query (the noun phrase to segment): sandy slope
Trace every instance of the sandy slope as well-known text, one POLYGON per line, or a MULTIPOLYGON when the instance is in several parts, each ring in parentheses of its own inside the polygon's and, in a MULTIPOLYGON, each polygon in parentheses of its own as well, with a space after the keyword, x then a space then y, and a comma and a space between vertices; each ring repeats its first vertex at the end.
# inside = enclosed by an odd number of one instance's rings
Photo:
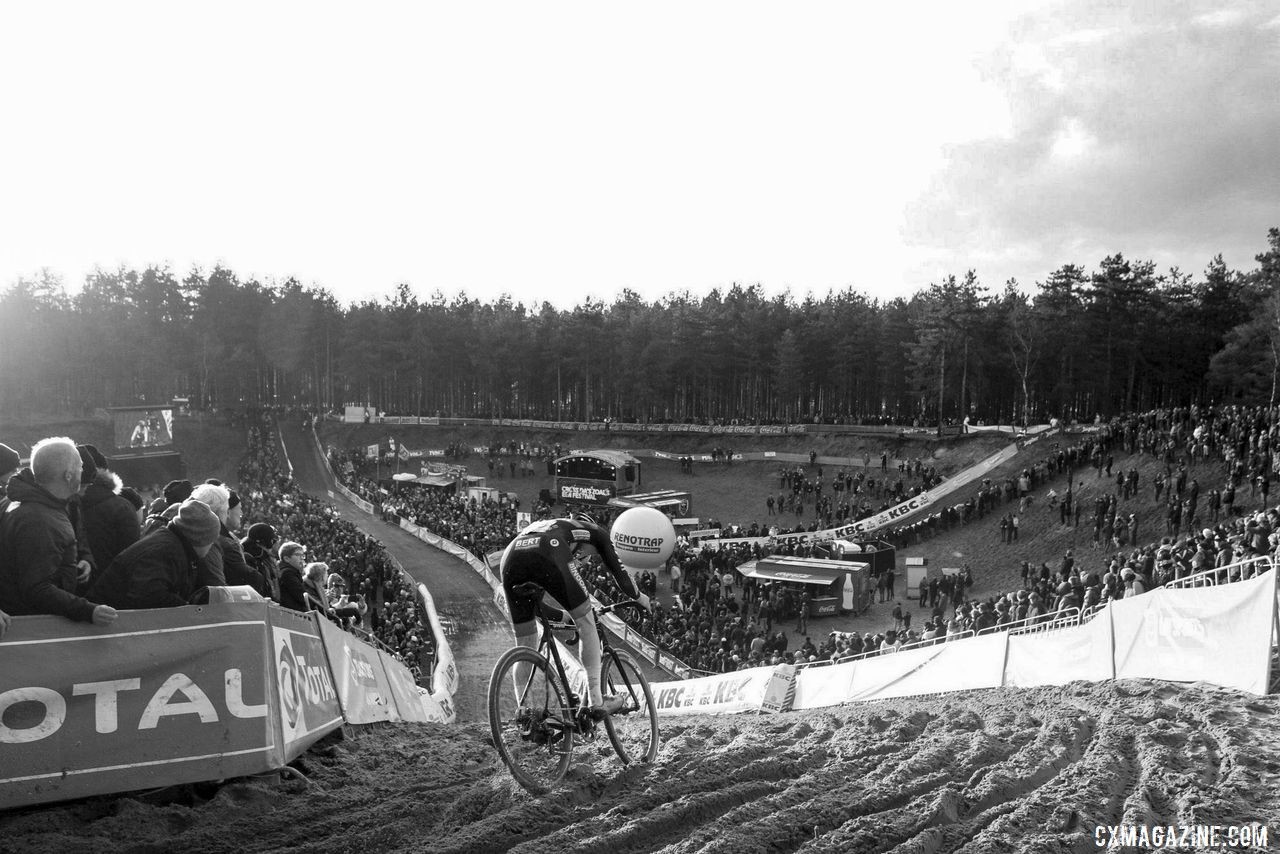
POLYGON ((1150 824, 1263 822, 1280 831, 1279 699, 1256 698, 1197 685, 1127 682, 1026 690, 1008 689, 834 708, 818 713, 663 719, 663 750, 652 766, 623 769, 603 742, 586 745, 564 785, 549 796, 534 798, 516 786, 497 762, 483 725, 366 727, 296 763, 310 778, 309 788, 300 782, 237 781, 225 786, 205 803, 157 805, 130 798, 108 798, 0 816, 0 852, 190 851, 457 852, 552 851, 612 852, 1093 851, 1094 826, 1124 821, 1150 824))

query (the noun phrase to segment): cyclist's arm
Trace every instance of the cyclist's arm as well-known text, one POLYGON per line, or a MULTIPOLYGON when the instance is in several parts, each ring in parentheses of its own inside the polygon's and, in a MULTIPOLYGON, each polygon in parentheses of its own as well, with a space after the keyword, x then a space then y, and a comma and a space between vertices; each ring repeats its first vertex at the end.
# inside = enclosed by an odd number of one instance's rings
POLYGON ((587 528, 591 536, 590 543, 599 553, 604 563, 626 596, 634 600, 639 598, 639 593, 632 579, 623 566, 617 553, 608 535, 600 527, 592 526, 587 528))

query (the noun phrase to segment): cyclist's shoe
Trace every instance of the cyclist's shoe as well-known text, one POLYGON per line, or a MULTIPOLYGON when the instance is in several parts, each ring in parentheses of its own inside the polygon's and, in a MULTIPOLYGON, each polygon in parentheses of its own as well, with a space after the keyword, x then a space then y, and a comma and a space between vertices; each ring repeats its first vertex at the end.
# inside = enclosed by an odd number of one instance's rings
POLYGON ((604 698, 600 704, 591 708, 592 715, 598 720, 611 715, 616 714, 624 708, 625 704, 625 697, 621 695, 613 695, 604 698))

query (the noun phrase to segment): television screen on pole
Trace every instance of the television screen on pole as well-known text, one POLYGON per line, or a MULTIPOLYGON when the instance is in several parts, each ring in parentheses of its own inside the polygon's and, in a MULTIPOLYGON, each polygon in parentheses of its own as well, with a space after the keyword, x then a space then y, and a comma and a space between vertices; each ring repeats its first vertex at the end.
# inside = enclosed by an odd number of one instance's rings
POLYGON ((113 422, 115 445, 117 449, 141 450, 167 447, 173 444, 172 426, 173 418, 173 411, 171 407, 129 407, 111 410, 113 422))

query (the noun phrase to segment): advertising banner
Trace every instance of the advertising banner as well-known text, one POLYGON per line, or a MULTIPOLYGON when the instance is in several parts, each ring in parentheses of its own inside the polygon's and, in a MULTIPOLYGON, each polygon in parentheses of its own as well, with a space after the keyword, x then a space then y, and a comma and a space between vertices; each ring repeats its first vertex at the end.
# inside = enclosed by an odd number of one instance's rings
POLYGON ((1029 634, 1015 634, 1010 636, 1004 677, 1006 686, 1027 687, 1042 685, 1063 685, 1075 680, 1102 681, 1114 678, 1112 650, 1112 623, 1110 613, 1104 610, 1087 623, 1077 626, 1029 634))
POLYGON ((1274 570, 1248 581, 1189 589, 1158 588, 1138 597, 1110 603, 1115 641, 1116 678, 1153 678, 1185 682, 1201 680, 1257 694, 1266 694, 1271 630, 1275 616, 1274 570))
POLYGON ((847 703, 852 693, 852 680, 856 662, 802 668, 797 675, 795 696, 792 708, 798 710, 820 708, 847 703))
POLYGON ((795 684, 797 669, 794 665, 783 665, 774 666, 769 682, 766 687, 760 710, 774 713, 790 710, 795 697, 796 688, 795 684))
POLYGON ((276 606, 268 606, 271 625, 271 650, 277 678, 276 682, 285 762, 292 760, 325 735, 343 724, 343 716, 318 628, 312 617, 276 606))
MULTIPOLYGON (((407 667, 382 650, 377 650, 377 657, 385 673, 395 705, 401 719, 411 722, 429 722, 427 716, 429 709, 423 703, 420 690, 407 667)), ((442 717, 438 722, 446 722, 442 717)))
POLYGON ((379 455, 379 447, 377 443, 366 445, 365 454, 367 460, 377 460, 379 455))
POLYGON ((858 660, 855 665, 850 685, 849 700, 870 700, 905 695, 894 688, 899 682, 940 654, 944 644, 922 648, 902 650, 897 652, 858 660))
POLYGON ((267 606, 258 602, 122 612, 112 627, 99 627, 55 617, 16 617, 0 648, 0 808, 259 773, 281 765, 274 757, 279 750, 270 715, 270 670, 266 656, 267 606))
POLYGON ((349 723, 362 724, 400 720, 391 693, 391 689, 375 649, 323 618, 318 624, 326 652, 331 665, 333 680, 344 717, 349 723))
POLYGON ((577 478, 556 478, 557 497, 560 502, 575 503, 588 503, 604 505, 618 494, 616 484, 601 481, 577 478))
POLYGON ((760 710, 774 667, 761 667, 676 682, 657 683, 652 685, 656 708, 660 716, 673 716, 691 714, 722 714, 760 710))

